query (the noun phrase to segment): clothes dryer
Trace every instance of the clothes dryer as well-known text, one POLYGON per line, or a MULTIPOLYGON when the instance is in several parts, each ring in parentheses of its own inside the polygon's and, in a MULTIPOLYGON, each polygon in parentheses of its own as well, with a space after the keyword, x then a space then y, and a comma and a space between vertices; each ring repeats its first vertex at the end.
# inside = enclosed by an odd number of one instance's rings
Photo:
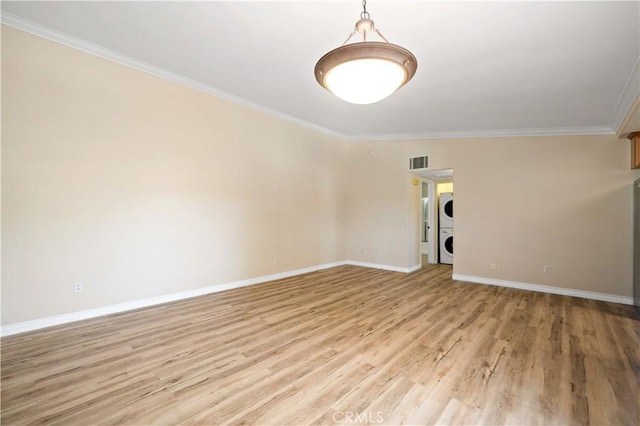
POLYGON ((439 228, 452 228, 454 219, 453 212, 453 192, 444 192, 439 195, 439 228))
POLYGON ((439 238, 440 244, 440 263, 447 264, 453 264, 453 228, 440 228, 439 238))

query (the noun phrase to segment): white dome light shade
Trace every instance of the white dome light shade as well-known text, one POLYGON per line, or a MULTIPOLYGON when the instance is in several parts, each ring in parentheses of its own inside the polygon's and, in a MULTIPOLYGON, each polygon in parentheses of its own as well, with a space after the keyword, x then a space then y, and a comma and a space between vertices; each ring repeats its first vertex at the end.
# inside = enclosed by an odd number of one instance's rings
POLYGON ((356 104, 368 104, 380 101, 390 95, 412 78, 416 71, 417 61, 412 53, 402 47, 386 42, 359 42, 342 46, 329 52, 318 61, 315 68, 315 75, 318 82, 328 90, 345 101, 356 104))
POLYGON ((382 59, 360 59, 339 64, 327 72, 324 81, 327 89, 340 98, 348 102, 356 104, 368 104, 377 102, 389 96, 405 83, 406 77, 405 69, 393 62, 382 59))

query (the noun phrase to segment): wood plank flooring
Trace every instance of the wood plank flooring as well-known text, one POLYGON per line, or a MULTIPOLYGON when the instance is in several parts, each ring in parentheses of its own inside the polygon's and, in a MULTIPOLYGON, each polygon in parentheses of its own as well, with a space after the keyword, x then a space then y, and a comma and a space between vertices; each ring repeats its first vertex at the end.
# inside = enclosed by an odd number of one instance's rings
POLYGON ((640 421, 640 320, 630 306, 452 281, 450 265, 431 265, 411 274, 345 266, 202 297, 18 335, 2 339, 1 424, 137 424, 546 424, 639 425, 640 421))

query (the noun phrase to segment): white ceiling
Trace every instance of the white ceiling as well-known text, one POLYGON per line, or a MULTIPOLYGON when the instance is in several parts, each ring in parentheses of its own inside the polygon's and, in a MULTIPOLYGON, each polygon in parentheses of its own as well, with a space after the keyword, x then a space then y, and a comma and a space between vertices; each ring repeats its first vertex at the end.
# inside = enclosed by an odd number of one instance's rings
POLYGON ((2 2, 3 22, 248 105, 347 139, 548 134, 593 134, 614 132, 640 89, 638 62, 640 55, 640 2, 521 2, 395 1, 369 0, 368 9, 379 30, 392 42, 410 49, 418 59, 418 70, 413 80, 386 100, 372 105, 349 105, 319 87, 312 72, 316 61, 327 51, 339 46, 352 30, 362 8, 359 0, 342 1, 180 2, 2 2))

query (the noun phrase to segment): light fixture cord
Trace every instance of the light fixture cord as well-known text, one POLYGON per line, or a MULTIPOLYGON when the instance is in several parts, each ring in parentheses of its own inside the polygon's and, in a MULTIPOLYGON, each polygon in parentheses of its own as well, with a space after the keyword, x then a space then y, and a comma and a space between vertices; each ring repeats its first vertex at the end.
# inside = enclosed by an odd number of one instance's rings
POLYGON ((360 15, 361 19, 368 19, 370 18, 370 14, 367 12, 366 7, 366 0, 363 0, 362 3, 363 10, 360 15))

